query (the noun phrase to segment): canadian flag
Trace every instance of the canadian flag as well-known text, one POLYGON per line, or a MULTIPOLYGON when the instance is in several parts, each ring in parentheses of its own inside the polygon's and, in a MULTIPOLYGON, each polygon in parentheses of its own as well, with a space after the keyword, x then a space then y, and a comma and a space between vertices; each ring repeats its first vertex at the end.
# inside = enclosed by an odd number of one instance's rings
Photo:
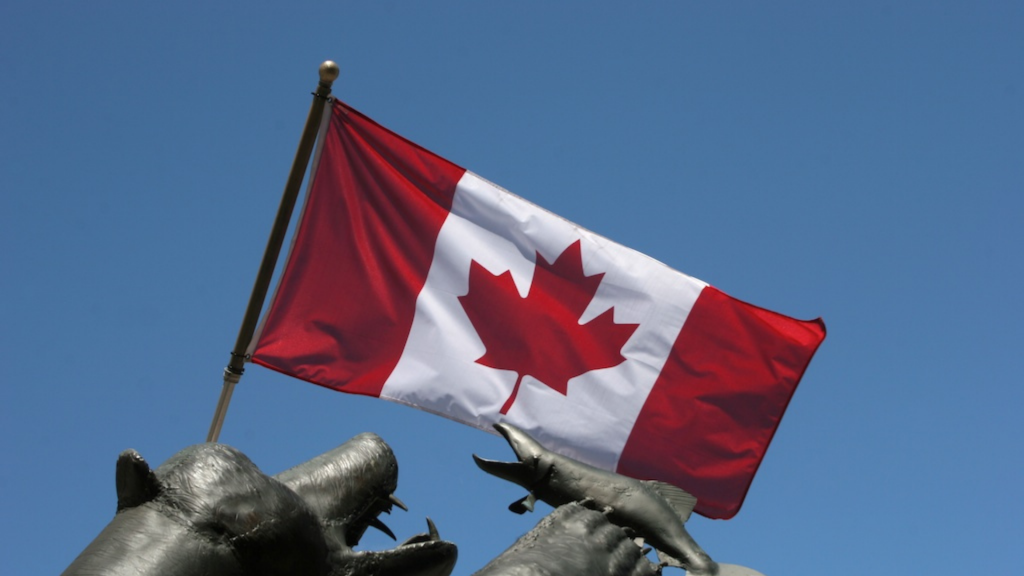
POLYGON ((250 351, 252 362, 334 390, 380 397, 448 417, 488 431, 499 420, 516 425, 549 448, 592 465, 642 479, 656 479, 679 486, 698 498, 697 513, 723 519, 736 514, 799 380, 826 333, 822 321, 800 321, 741 302, 704 283, 573 224, 392 133, 345 104, 335 101, 322 129, 312 182, 282 277, 250 351))

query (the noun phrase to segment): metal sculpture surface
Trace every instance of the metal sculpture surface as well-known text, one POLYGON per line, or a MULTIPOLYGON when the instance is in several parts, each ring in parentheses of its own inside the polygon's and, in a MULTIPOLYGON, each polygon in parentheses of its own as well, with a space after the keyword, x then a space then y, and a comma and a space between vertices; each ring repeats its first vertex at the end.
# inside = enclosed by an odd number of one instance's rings
POLYGON ((376 517, 400 502, 392 495, 397 483, 397 463, 389 447, 375 434, 361 434, 338 448, 275 477, 264 475, 244 454, 226 445, 210 443, 185 448, 153 471, 137 452, 127 451, 120 455, 116 469, 118 503, 116 516, 63 573, 68 576, 103 574, 117 576, 137 575, 308 576, 449 576, 457 556, 456 545, 441 540, 428 518, 429 533, 417 535, 392 550, 361 552, 352 550, 368 527, 375 526, 391 533, 376 517))
MULTIPOLYGON (((369 526, 395 536, 377 517, 403 503, 394 496, 399 466, 390 448, 376 434, 364 433, 329 452, 273 477, 263 474, 244 454, 226 445, 210 443, 185 448, 154 471, 136 451, 122 452, 116 465, 117 511, 113 520, 64 572, 66 576, 108 575, 235 576, 450 576, 457 557, 456 545, 442 540, 428 517, 428 530, 387 551, 354 551, 369 526)), ((680 489, 662 483, 641 481, 606 472, 550 452, 519 429, 502 423, 495 427, 509 441, 519 461, 499 463, 474 456, 479 468, 528 488, 529 495, 509 508, 523 514, 538 498, 556 507, 538 525, 478 572, 476 576, 648 576, 659 574, 664 566, 679 566, 696 575, 761 576, 743 567, 715 563, 691 538, 683 526, 696 501, 680 489), (658 550, 660 564, 649 561, 639 542, 644 539, 658 550)))
POLYGON ((688 574, 707 575, 757 575, 756 571, 739 566, 716 563, 693 539, 683 525, 689 519, 697 499, 677 487, 661 482, 637 480, 597 468, 549 451, 520 429, 500 422, 494 426, 509 443, 517 458, 518 462, 501 462, 484 459, 474 455, 477 465, 484 471, 524 487, 530 492, 526 497, 511 504, 509 509, 520 514, 532 509, 536 498, 556 507, 573 502, 581 502, 602 511, 612 523, 627 528, 655 548, 663 565, 685 568, 688 574))
POLYGON ((541 520, 535 528, 520 538, 507 550, 478 571, 474 576, 548 576, 552 575, 575 576, 653 576, 659 573, 659 566, 649 561, 631 537, 620 527, 609 522, 605 515, 574 502, 559 507, 541 520))

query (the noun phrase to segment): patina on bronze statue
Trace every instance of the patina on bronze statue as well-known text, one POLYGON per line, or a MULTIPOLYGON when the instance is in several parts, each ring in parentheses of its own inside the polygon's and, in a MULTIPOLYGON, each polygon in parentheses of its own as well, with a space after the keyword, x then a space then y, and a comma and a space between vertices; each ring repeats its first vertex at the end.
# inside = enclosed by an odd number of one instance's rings
MULTIPOLYGON (((457 557, 456 545, 442 540, 428 517, 428 530, 387 551, 354 551, 366 529, 373 526, 393 535, 377 516, 403 504, 396 497, 398 465, 391 449, 376 434, 366 433, 321 456, 272 477, 263 474, 245 455, 230 446, 210 443, 185 448, 154 471, 134 450, 122 453, 116 465, 117 511, 112 521, 63 573, 67 576, 157 576, 450 576, 457 557)), ((729 576, 759 576, 756 571, 714 562, 700 549, 682 526, 695 501, 682 490, 605 472, 549 452, 522 431, 507 425, 498 425, 520 461, 506 463, 474 458, 482 469, 527 487, 532 494, 510 507, 522 513, 535 497, 553 505, 556 509, 475 576, 653 576, 669 565, 685 567, 690 573, 729 576), (639 536, 658 548, 661 564, 652 563, 635 540, 639 536)))
POLYGON ((696 503, 696 498, 679 488, 662 482, 642 481, 606 471, 549 451, 523 431, 509 424, 499 423, 494 427, 509 443, 517 458, 518 462, 502 462, 484 459, 474 455, 477 465, 486 472, 525 487, 529 492, 528 496, 510 505, 510 510, 519 514, 532 509, 533 500, 538 499, 557 507, 573 502, 580 502, 603 512, 611 522, 630 530, 655 548, 662 565, 680 567, 695 575, 758 576, 759 572, 740 566, 716 563, 693 539, 683 525, 689 518, 696 503))
POLYGON ((391 533, 376 517, 400 502, 392 496, 397 484, 398 465, 390 448, 375 434, 361 434, 334 450, 274 477, 264 475, 244 454, 226 445, 208 443, 185 448, 154 471, 134 450, 121 453, 116 470, 118 509, 113 519, 63 573, 67 576, 103 575, 124 576, 150 575, 191 576, 198 574, 280 576, 449 576, 458 553, 454 544, 441 540, 428 518, 429 532, 417 535, 393 549, 369 552, 353 550, 367 527, 376 525, 391 533))

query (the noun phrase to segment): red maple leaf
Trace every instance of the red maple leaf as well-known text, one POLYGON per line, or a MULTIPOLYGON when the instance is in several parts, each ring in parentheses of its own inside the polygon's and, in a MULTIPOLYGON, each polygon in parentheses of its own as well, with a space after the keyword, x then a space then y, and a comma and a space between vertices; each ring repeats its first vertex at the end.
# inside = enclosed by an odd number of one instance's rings
POLYGON ((476 362, 488 367, 517 371, 518 377, 510 396, 501 409, 501 414, 507 414, 517 395, 523 376, 529 375, 563 395, 567 394, 568 380, 592 370, 613 367, 625 361, 620 351, 639 324, 615 324, 613 307, 583 325, 580 318, 592 299, 603 277, 603 273, 586 276, 583 271, 580 241, 571 245, 551 264, 538 253, 534 276, 528 295, 524 298, 519 295, 510 271, 495 276, 475 261, 471 262, 468 293, 458 298, 487 351, 476 362))

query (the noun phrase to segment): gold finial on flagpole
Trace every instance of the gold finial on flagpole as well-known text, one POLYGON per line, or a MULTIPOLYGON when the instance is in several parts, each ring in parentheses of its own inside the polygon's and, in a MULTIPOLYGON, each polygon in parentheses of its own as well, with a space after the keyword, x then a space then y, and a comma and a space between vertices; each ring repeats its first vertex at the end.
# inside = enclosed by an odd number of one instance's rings
POLYGON ((340 71, 338 66, 335 62, 328 60, 322 63, 319 68, 319 72, 320 82, 325 84, 331 86, 335 80, 339 77, 340 71))
POLYGON ((327 60, 322 63, 319 68, 319 83, 317 89, 312 95, 321 100, 328 100, 331 90, 333 82, 338 78, 340 72, 337 64, 331 60, 327 60))

